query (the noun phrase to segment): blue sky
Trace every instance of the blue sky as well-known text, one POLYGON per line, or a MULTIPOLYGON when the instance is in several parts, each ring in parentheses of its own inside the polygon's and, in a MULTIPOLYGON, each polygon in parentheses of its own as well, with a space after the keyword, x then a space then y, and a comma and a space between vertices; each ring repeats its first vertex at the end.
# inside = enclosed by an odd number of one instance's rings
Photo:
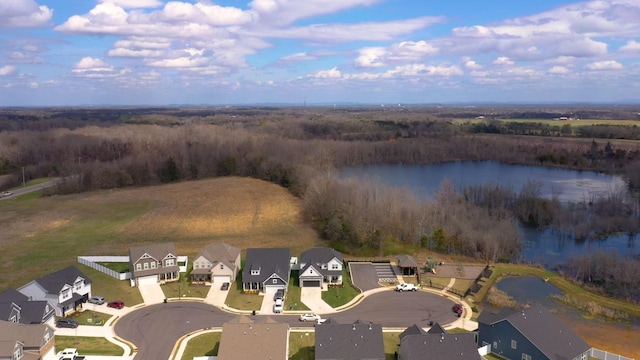
POLYGON ((137 105, 193 104, 318 103, 340 103, 395 104, 500 102, 504 103, 561 102, 640 102, 640 0, 605 0, 577 1, 451 0, 219 0, 1 0, 0 5, 0 106, 137 105))

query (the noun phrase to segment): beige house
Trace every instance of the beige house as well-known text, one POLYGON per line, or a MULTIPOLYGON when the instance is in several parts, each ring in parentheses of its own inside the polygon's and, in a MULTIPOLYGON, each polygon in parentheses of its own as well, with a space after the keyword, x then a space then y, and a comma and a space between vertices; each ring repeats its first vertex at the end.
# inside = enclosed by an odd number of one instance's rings
POLYGON ((241 266, 241 262, 240 249, 222 242, 212 243, 205 247, 195 258, 193 262, 193 269, 191 273, 192 282, 211 283, 222 283, 226 282, 231 283, 236 279, 241 266))
POLYGON ((54 329, 50 326, 45 324, 22 324, 6 321, 0 321, 0 359, 27 360, 54 359, 55 355, 54 329))
POLYGON ((248 319, 241 318, 235 323, 226 323, 223 325, 217 360, 256 359, 274 360, 279 359, 284 360, 288 359, 289 347, 289 325, 286 323, 277 323, 270 318, 266 318, 263 323, 255 323, 248 319))
POLYGON ((162 243, 160 244, 153 244, 131 247, 129 251, 130 265, 130 270, 132 274, 132 284, 138 285, 145 284, 162 283, 179 280, 179 274, 178 257, 173 243, 162 243))

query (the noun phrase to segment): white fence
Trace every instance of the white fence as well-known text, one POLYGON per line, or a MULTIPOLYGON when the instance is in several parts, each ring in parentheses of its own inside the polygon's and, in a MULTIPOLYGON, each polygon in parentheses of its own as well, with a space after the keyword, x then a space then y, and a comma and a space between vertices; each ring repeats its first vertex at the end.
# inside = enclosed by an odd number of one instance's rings
POLYGON ((79 256, 77 259, 78 262, 108 275, 119 280, 126 280, 131 278, 131 272, 119 273, 102 265, 98 264, 98 262, 114 262, 129 263, 129 256, 79 256))
POLYGON ((492 345, 488 344, 482 347, 478 348, 478 351, 481 356, 485 356, 491 353, 491 346, 492 345))
POLYGON ((625 357, 620 355, 610 353, 606 351, 600 350, 592 347, 591 352, 591 356, 598 359, 605 360, 633 360, 635 359, 625 357))

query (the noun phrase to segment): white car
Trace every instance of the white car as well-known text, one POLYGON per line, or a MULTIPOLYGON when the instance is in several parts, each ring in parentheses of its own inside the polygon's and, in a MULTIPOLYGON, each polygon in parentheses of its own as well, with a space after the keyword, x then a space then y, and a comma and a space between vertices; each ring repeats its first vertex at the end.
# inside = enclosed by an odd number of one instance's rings
POLYGON ((273 309, 273 313, 282 313, 283 309, 283 300, 281 299, 277 299, 274 304, 273 309))
POLYGON ((403 284, 398 284, 395 289, 395 290, 400 292, 407 291, 416 291, 420 288, 414 284, 406 283, 401 283, 403 284))
POLYGON ((71 360, 75 359, 78 355, 78 350, 75 348, 65 348, 65 349, 58 353, 59 359, 62 360, 71 360))
POLYGON ((311 321, 318 322, 321 318, 320 316, 312 313, 306 313, 301 315, 300 314, 299 320, 304 322, 311 321))
POLYGON ((0 197, 5 197, 13 195, 13 193, 8 191, 2 191, 4 192, 0 192, 0 197))

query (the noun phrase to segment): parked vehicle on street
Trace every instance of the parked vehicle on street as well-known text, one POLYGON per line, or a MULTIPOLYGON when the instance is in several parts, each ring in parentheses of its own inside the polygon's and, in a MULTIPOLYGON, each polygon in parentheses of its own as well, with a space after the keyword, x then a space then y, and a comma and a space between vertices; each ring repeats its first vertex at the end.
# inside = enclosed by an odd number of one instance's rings
POLYGON ((100 305, 104 304, 105 300, 104 297, 100 296, 94 296, 90 298, 89 297, 88 302, 91 303, 95 304, 100 305))
POLYGON ((5 197, 13 195, 13 193, 8 191, 3 191, 1 192, 0 193, 0 197, 5 197))
POLYGON ((80 325, 79 324, 76 320, 65 318, 61 318, 56 321, 56 327, 61 328, 76 328, 80 325))
POLYGON ((314 321, 316 322, 320 320, 321 319, 320 315, 315 314, 311 313, 306 313, 301 315, 300 314, 299 320, 302 321, 306 322, 309 321, 314 321))
POLYGON ((461 304, 455 304, 452 309, 454 313, 456 313, 458 316, 459 318, 462 314, 464 309, 464 306, 461 304))
POLYGON ((281 299, 279 299, 275 301, 273 308, 273 313, 282 313, 283 309, 283 300, 281 299))
POLYGON ((284 300, 284 296, 285 294, 284 289, 278 289, 275 294, 274 297, 274 301, 279 300, 277 299, 284 300))
POLYGON ((121 309, 124 307, 124 303, 121 301, 112 301, 107 304, 107 306, 112 308, 121 309))
POLYGON ((416 291, 420 288, 417 285, 408 283, 401 283, 403 284, 398 284, 395 289, 395 290, 400 292, 407 291, 416 291))

